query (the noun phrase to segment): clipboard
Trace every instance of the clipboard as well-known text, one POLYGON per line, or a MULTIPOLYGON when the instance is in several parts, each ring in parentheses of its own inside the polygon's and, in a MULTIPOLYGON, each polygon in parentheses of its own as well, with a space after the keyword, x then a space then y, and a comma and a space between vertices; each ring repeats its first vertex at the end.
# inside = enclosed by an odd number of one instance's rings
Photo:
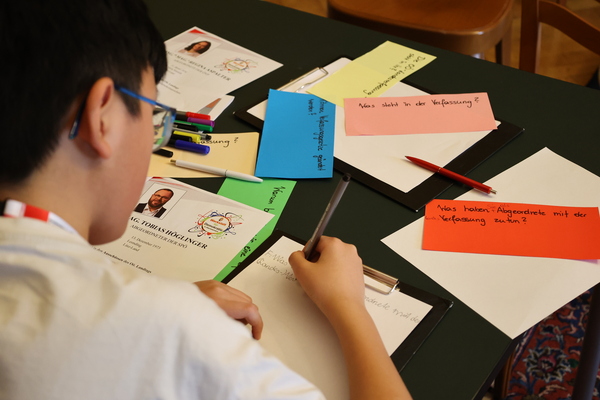
MULTIPOLYGON (((365 275, 376 282, 375 286, 367 285, 366 292, 370 291, 383 293, 383 298, 391 293, 397 292, 431 306, 426 314, 409 333, 395 350, 391 357, 398 371, 402 370, 454 303, 428 292, 398 281, 397 279, 369 267, 365 267, 365 275)), ((222 282, 234 286, 232 282, 237 277, 241 276, 248 267, 258 268, 265 263, 257 264, 255 262, 268 253, 281 238, 286 238, 296 243, 298 250, 302 248, 304 242, 281 231, 277 230, 232 271, 222 282)), ((263 281, 251 283, 260 292, 267 291, 263 281)), ((257 304, 263 313, 273 302, 266 305, 257 304)), ((290 327, 288 339, 293 341, 293 331, 290 327)), ((244 288, 243 290, 256 301, 251 289, 249 294, 244 288)), ((317 313, 324 318, 318 309, 314 306, 317 313)), ((267 325, 268 321, 265 321, 265 329, 268 329, 267 325)), ((288 275, 286 279, 292 279, 288 275)))
MULTIPOLYGON (((334 162, 334 168, 342 173, 350 173, 354 179, 375 190, 416 212, 423 208, 426 204, 456 183, 455 181, 437 174, 433 174, 412 189, 405 191, 386 182, 377 177, 335 157, 334 162)), ((491 131, 444 166, 446 168, 463 175, 467 174, 519 135, 524 129, 508 122, 500 120, 497 129, 491 131)), ((317 68, 278 89, 293 91, 298 87, 310 82, 304 89, 328 76, 318 72, 322 70, 332 73, 339 63, 347 63, 351 61, 347 58, 343 57, 323 67, 317 68)), ((263 127, 263 118, 267 100, 264 99, 246 108, 236 111, 234 115, 259 129, 263 127)), ((432 94, 431 90, 411 84, 409 79, 402 82, 425 92, 432 94)))
MULTIPOLYGON (((297 92, 304 91, 313 85, 317 83, 351 61, 348 57, 341 57, 322 67, 317 67, 311 70, 297 78, 276 89, 293 92, 297 92)), ((262 130, 264 122, 264 117, 266 110, 267 99, 265 98, 245 108, 234 111, 234 115, 255 127, 262 130)))

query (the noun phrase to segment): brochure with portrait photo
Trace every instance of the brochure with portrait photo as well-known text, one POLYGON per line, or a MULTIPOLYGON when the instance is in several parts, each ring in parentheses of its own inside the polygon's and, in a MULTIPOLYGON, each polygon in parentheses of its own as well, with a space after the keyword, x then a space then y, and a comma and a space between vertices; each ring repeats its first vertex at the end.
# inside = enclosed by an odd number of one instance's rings
POLYGON ((113 258, 115 262, 124 263, 147 273, 195 282, 214 278, 272 218, 272 214, 168 178, 153 178, 146 181, 139 203, 133 210, 126 231, 119 240, 95 248, 113 258))
POLYGON ((227 94, 259 78, 280 67, 282 64, 226 40, 203 30, 196 26, 164 42, 165 43, 168 61, 168 69, 165 76, 158 86, 158 101, 183 111, 198 112, 227 94))

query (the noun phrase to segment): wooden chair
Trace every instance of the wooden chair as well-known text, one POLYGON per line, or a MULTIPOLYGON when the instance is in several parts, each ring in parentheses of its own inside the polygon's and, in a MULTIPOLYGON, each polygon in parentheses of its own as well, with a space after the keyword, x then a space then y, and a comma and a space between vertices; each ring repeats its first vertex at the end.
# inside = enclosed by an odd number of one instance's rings
POLYGON ((334 19, 453 51, 469 55, 481 55, 490 48, 496 46, 496 61, 506 65, 510 64, 510 37, 512 21, 512 10, 513 0, 359 0, 328 0, 328 16, 334 19))
POLYGON ((538 68, 541 34, 540 36, 541 22, 549 25, 559 30, 583 46, 600 55, 600 29, 592 25, 565 7, 563 0, 559 3, 546 0, 522 0, 521 42, 519 68, 526 71, 536 73, 538 68))

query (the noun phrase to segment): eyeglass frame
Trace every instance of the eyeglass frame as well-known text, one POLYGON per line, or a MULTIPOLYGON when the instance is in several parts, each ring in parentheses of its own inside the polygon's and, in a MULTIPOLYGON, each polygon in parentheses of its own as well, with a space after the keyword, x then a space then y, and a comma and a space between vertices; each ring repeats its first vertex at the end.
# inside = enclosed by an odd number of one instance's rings
MULTIPOLYGON (((167 112, 163 127, 162 139, 158 145, 153 144, 153 152, 167 144, 173 131, 173 126, 176 116, 177 109, 163 104, 139 94, 136 93, 119 85, 114 84, 115 89, 125 94, 148 103, 167 112)), ((69 133, 68 138, 73 139, 77 136, 83 112, 86 104, 85 98, 78 111, 75 119, 69 133)))

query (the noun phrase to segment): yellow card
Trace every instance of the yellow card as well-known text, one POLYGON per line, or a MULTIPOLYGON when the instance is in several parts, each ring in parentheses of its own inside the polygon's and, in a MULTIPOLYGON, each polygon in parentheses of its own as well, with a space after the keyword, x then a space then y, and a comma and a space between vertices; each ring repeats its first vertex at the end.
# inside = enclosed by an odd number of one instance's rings
POLYGON ((373 50, 356 59, 327 78, 310 88, 308 92, 343 107, 345 98, 378 97, 398 82, 434 60, 437 57, 388 41, 373 50))
MULTIPOLYGON (((172 159, 187 161, 253 175, 255 170, 259 138, 259 132, 247 132, 243 133, 211 133, 211 140, 202 141, 199 143, 210 146, 210 151, 207 156, 169 147, 165 147, 174 153, 172 159)), ((188 177, 217 177, 215 175, 176 166, 170 162, 170 158, 152 154, 148 173, 148 177, 169 177, 173 178, 188 177)))

